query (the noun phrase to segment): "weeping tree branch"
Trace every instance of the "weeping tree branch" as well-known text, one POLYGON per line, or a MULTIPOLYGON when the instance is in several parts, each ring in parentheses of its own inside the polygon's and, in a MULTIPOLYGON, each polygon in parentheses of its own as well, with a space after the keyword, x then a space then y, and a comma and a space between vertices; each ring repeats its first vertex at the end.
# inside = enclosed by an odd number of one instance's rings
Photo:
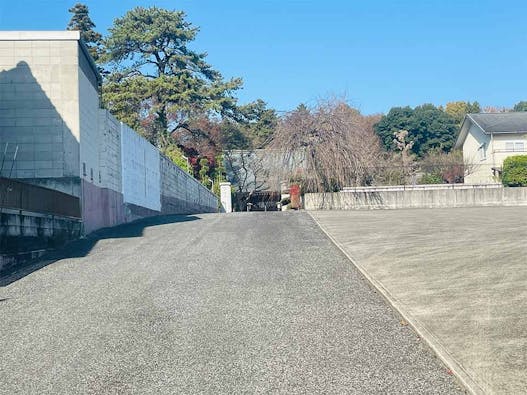
POLYGON ((370 117, 365 117, 342 101, 320 102, 315 108, 311 109, 301 106, 285 116, 279 125, 269 147, 282 153, 282 180, 301 179, 303 190, 309 192, 326 192, 338 190, 345 186, 360 185, 367 185, 371 183, 375 176, 372 171, 382 154, 378 138, 375 134, 372 126, 375 120, 370 117))

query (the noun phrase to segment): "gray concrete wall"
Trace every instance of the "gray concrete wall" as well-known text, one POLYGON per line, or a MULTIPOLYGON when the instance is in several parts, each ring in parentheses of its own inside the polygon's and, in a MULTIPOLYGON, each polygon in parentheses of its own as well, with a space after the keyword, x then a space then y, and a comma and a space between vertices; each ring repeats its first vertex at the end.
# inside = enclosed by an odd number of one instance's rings
POLYGON ((0 273, 6 271, 23 262, 30 259, 51 248, 55 248, 61 246, 68 241, 73 240, 79 237, 81 233, 81 223, 80 219, 31 212, 19 210, 2 209, 0 213, 0 273))
MULTIPOLYGON (((61 40, 52 40, 45 34, 32 34, 31 38, 12 32, 0 32, 0 146, 10 145, 8 158, 12 159, 16 145, 20 148, 10 177, 27 179, 38 178, 54 178, 78 176, 79 162, 79 111, 78 98, 79 94, 77 76, 79 45, 75 34, 64 33, 61 40)), ((8 176, 12 164, 7 162, 3 174, 8 176)))
POLYGON ((431 208, 467 207, 488 206, 527 206, 527 188, 478 187, 470 188, 433 189, 399 190, 373 190, 359 191, 349 190, 336 193, 318 193, 304 194, 304 206, 306 210, 349 210, 372 209, 431 208))
POLYGON ((67 32, 0 32, 0 156, 3 156, 4 148, 8 144, 7 157, 3 168, 2 175, 67 193, 79 197, 80 191, 79 171, 80 165, 80 148, 79 61, 81 50, 79 44, 79 32, 67 32), (18 152, 15 160, 14 153, 18 145, 18 152))
POLYGON ((102 182, 102 176, 100 166, 100 141, 101 137, 99 131, 99 88, 96 83, 97 79, 95 72, 88 67, 82 67, 82 64, 87 64, 86 55, 79 49, 79 66, 77 70, 78 80, 79 104, 80 156, 81 167, 79 169, 81 179, 88 181, 98 187, 103 187, 102 182))
POLYGON ((167 158, 161 154, 160 161, 161 187, 161 211, 165 214, 184 214, 204 212, 217 212, 218 206, 218 199, 211 191, 206 188, 196 179, 180 168, 167 158))
POLYGON ((8 144, 7 155, 0 175, 60 191, 80 198, 85 233, 101 228, 160 213, 192 213, 217 211, 217 198, 195 179, 164 158, 161 165, 159 151, 132 130, 119 122, 105 110, 99 108, 99 79, 97 71, 80 40, 80 32, 58 31, 54 32, 0 32, 0 162, 4 147, 8 144), (18 145, 16 161, 13 155, 18 145))

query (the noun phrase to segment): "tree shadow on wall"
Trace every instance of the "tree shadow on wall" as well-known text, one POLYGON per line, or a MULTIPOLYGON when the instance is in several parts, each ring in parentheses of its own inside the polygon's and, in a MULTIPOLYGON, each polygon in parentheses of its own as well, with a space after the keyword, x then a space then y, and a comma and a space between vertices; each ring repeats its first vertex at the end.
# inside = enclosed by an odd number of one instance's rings
POLYGON ((4 273, 0 272, 0 287, 6 286, 32 273, 63 259, 80 258, 87 256, 99 240, 126 238, 143 237, 145 228, 161 225, 181 223, 199 220, 202 218, 192 215, 164 215, 140 219, 130 223, 119 225, 114 227, 101 229, 92 233, 85 238, 70 242, 62 248, 48 252, 36 261, 31 261, 16 267, 16 269, 4 273))

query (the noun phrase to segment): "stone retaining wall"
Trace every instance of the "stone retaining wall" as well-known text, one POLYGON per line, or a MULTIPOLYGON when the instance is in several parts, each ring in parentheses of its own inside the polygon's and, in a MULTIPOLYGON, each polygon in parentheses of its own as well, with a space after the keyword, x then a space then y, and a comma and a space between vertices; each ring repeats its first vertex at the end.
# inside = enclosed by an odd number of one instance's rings
POLYGON ((66 217, 48 214, 42 214, 20 210, 6 209, 5 208, 0 210, 0 273, 5 272, 16 265, 29 259, 39 256, 47 250, 59 247, 72 240, 79 238, 81 234, 81 220, 77 218, 66 217))

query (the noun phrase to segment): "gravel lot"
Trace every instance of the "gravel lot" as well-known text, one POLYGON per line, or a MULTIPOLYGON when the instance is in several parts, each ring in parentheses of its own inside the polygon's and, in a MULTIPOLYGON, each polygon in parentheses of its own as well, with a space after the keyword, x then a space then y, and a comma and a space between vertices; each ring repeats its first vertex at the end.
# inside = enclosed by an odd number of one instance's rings
POLYGON ((270 393, 445 394, 462 392, 454 378, 417 336, 370 286, 306 213, 287 213, 244 213, 228 215, 175 216, 148 220, 102 232, 98 240, 88 239, 71 246, 64 253, 66 257, 12 282, 16 277, 4 280, 0 292, 0 394, 32 393, 67 394, 166 393, 270 393))

